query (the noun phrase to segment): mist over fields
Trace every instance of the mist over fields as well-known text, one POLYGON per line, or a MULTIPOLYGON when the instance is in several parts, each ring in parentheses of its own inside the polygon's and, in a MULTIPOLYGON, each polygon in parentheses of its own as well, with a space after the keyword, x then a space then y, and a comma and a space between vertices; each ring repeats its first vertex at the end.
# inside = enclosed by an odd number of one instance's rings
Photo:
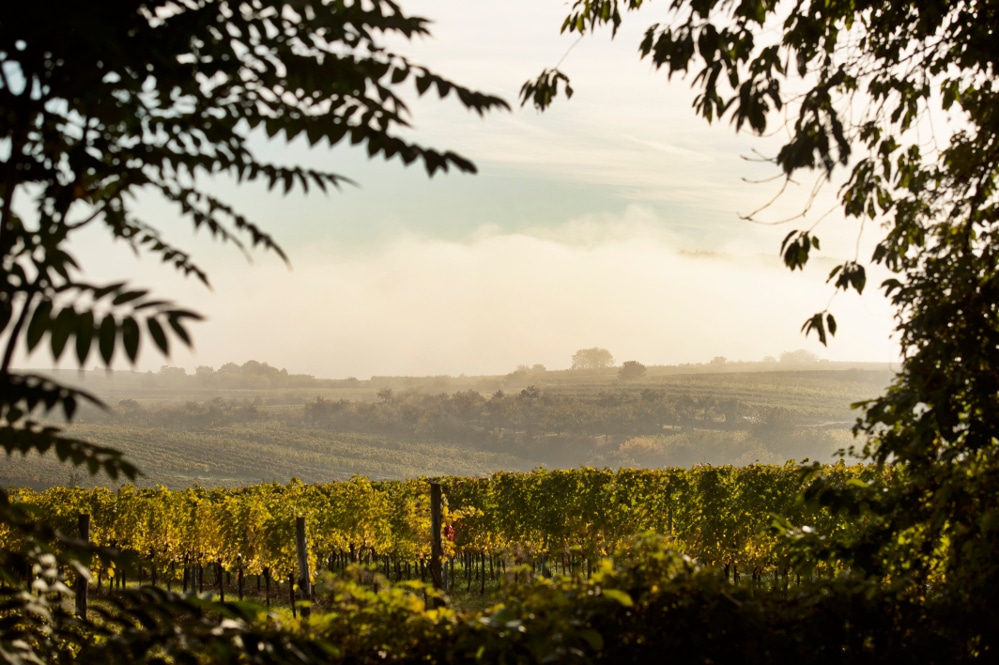
MULTIPOLYGON (((86 403, 69 429, 74 436, 121 450, 144 472, 139 486, 233 486, 298 478, 307 482, 342 480, 357 474, 377 478, 488 474, 493 472, 586 466, 618 468, 711 465, 781 464, 789 460, 834 461, 839 451, 857 443, 849 431, 859 414, 850 404, 877 396, 892 377, 888 365, 823 362, 803 350, 755 363, 732 362, 718 356, 708 363, 679 366, 647 366, 635 360, 600 367, 608 362, 595 347, 577 352, 578 369, 550 371, 540 364, 523 365, 504 375, 319 379, 255 361, 200 367, 193 373, 168 365, 155 372, 55 372, 61 380, 78 383, 109 405, 107 411, 86 403)), ((70 470, 53 459, 11 457, 0 461, 0 483, 36 487, 65 484, 118 486, 119 481, 70 470)))

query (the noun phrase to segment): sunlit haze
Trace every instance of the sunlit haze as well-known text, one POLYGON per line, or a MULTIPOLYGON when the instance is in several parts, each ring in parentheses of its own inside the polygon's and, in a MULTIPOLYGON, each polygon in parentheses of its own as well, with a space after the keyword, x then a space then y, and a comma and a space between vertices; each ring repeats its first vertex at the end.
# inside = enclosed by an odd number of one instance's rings
MULTIPOLYGON (((413 138, 431 146, 455 150, 477 163, 479 175, 445 174, 429 179, 421 169, 374 161, 351 149, 261 143, 261 154, 270 159, 336 169, 359 183, 340 192, 289 195, 221 182, 211 185, 274 236, 290 256, 290 268, 274 255, 253 252, 251 263, 236 249, 187 232, 158 200, 142 201, 143 218, 162 227, 167 237, 190 251, 212 279, 212 291, 149 259, 137 260, 123 247, 109 248, 104 235, 83 236, 74 247, 90 279, 125 278, 204 314, 207 321, 193 326, 194 350, 177 349, 167 360, 146 349, 137 368, 215 366, 252 359, 319 377, 507 373, 521 363, 566 369, 576 349, 606 347, 617 360, 659 364, 705 362, 716 356, 753 361, 803 347, 826 359, 892 362, 898 358, 890 311, 872 275, 865 295, 834 294, 824 280, 833 264, 857 256, 859 227, 830 214, 817 229, 824 248, 804 273, 790 273, 779 260, 780 241, 793 228, 806 228, 834 206, 835 184, 823 188, 807 220, 774 225, 755 224, 740 218, 768 202, 778 190, 773 169, 758 158, 772 153, 776 140, 737 135, 728 121, 711 126, 694 116, 688 83, 653 71, 636 53, 641 27, 656 17, 647 13, 612 41, 606 33, 579 42, 558 34, 565 3, 548 0, 515 0, 502 3, 439 1, 402 2, 407 11, 432 18, 433 39, 396 46, 411 59, 461 83, 504 97, 514 110, 481 118, 462 110, 454 99, 413 101, 413 138), (571 76, 577 94, 543 114, 517 104, 519 86, 566 56, 561 68, 571 76), (827 349, 799 332, 805 318, 829 306, 841 327, 827 349)), ((805 208, 814 183, 801 182, 758 217, 775 222, 805 208)), ((52 365, 45 351, 23 362, 40 368, 52 365)), ((861 261, 869 257, 872 229, 859 241, 861 261)))

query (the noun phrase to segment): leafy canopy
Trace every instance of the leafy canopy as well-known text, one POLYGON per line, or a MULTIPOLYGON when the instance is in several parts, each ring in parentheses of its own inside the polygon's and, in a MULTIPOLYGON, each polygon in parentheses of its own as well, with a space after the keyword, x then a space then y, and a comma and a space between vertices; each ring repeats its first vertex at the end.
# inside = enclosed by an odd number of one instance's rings
MULTIPOLYGON (((871 533, 838 554, 871 572, 925 579, 935 571, 955 583, 950 588, 982 598, 999 589, 999 394, 999 252, 996 248, 999 165, 999 93, 996 82, 999 4, 993 0, 902 2, 879 0, 673 0, 662 3, 662 19, 646 28, 638 53, 668 74, 687 76, 697 92, 693 110, 709 122, 727 119, 737 128, 764 134, 783 124, 787 137, 772 160, 787 180, 808 172, 844 178, 838 197, 845 215, 882 228, 870 260, 895 274, 881 285, 894 305, 904 364, 893 385, 882 398, 869 402, 856 431, 869 437, 864 451, 879 464, 895 463, 906 481, 886 496, 862 497, 872 508, 871 533)), ((650 3, 640 0, 576 0, 562 26, 562 32, 589 33, 606 26, 616 33, 628 13, 650 3)), ((568 75, 556 68, 523 85, 522 102, 544 109, 561 93, 572 94, 568 75)), ((820 243, 815 227, 788 232, 780 248, 789 269, 800 269, 820 243)), ((836 289, 862 291, 866 284, 865 260, 858 256, 835 267, 827 278, 836 289)), ((837 327, 833 315, 826 309, 807 319, 803 328, 826 343, 837 327)))
MULTIPOLYGON (((254 154, 254 144, 305 137, 311 146, 349 143, 363 147, 369 155, 421 164, 430 175, 451 169, 474 173, 474 165, 463 156, 422 146, 399 135, 409 122, 404 90, 455 97, 460 105, 480 114, 507 106, 501 99, 456 84, 384 47, 390 37, 410 39, 428 34, 426 19, 406 15, 392 0, 113 0, 91 4, 37 0, 6 12, 0 24, 0 405, 0 445, 7 454, 54 451, 59 458, 115 478, 139 473, 116 451, 80 441, 39 420, 39 413, 57 410, 71 420, 80 400, 97 401, 93 396, 11 367, 18 347, 29 353, 46 346, 57 359, 70 352, 81 367, 95 351, 107 366, 119 354, 132 363, 147 343, 166 356, 174 343, 191 344, 187 325, 199 315, 127 283, 92 283, 70 247, 81 231, 95 226, 142 255, 154 257, 207 284, 208 275, 185 250, 172 245, 137 211, 136 198, 153 194, 173 205, 178 217, 243 250, 259 248, 285 256, 276 241, 238 207, 211 194, 205 183, 222 175, 241 183, 260 182, 284 192, 335 189, 350 180, 337 172, 271 164, 254 154)), ((13 613, 0 634, 0 651, 33 662, 35 646, 44 654, 67 636, 54 637, 45 621, 51 609, 21 588, 21 570, 53 569, 49 558, 41 562, 49 538, 0 491, 0 513, 5 524, 25 535, 25 551, 2 556, 0 578, 5 616, 13 613)), ((58 596, 57 575, 46 578, 58 596)), ((193 616, 196 608, 180 607, 179 614, 193 616)))
MULTIPOLYGON (((0 224, 0 339, 4 343, 0 379, 4 420, 0 435, 6 450, 31 448, 53 437, 23 418, 38 407, 60 406, 71 417, 79 396, 36 376, 15 375, 10 368, 18 343, 30 351, 47 344, 56 359, 71 349, 81 367, 94 350, 107 365, 117 352, 134 362, 145 339, 165 355, 173 339, 190 344, 186 323, 199 315, 124 283, 94 284, 85 280, 68 242, 83 227, 101 226, 113 237, 208 284, 207 274, 187 253, 164 240, 136 211, 135 196, 154 192, 175 206, 178 215, 221 241, 283 253, 272 237, 230 203, 212 196, 203 185, 208 177, 226 175, 240 182, 260 181, 281 190, 337 187, 348 180, 338 173, 271 164, 254 156, 251 137, 307 138, 311 145, 362 144, 369 154, 421 163, 430 175, 453 168, 474 172, 472 163, 457 154, 426 148, 396 135, 407 123, 407 107, 401 96, 404 85, 446 96, 453 91, 461 104, 479 113, 506 106, 502 100, 461 87, 385 49, 380 42, 392 33, 410 38, 427 34, 426 20, 404 15, 393 2, 152 2, 122 1, 73 6, 42 0, 6 17, 0 27, 0 194, 2 201, 0 224)), ((88 460, 112 474, 135 471, 96 449, 65 448, 56 451, 77 461, 88 460)))

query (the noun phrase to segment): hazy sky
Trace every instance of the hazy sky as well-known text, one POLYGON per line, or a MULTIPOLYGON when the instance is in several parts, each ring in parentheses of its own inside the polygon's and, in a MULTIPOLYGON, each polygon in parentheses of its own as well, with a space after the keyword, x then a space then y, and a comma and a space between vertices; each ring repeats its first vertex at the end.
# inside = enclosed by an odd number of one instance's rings
MULTIPOLYGON (((551 0, 405 0, 402 7, 433 20, 433 38, 396 48, 453 80, 504 97, 515 109, 480 119, 450 99, 413 102, 414 137, 428 145, 455 150, 477 162, 479 175, 441 174, 430 180, 421 169, 374 161, 349 148, 307 150, 304 145, 260 144, 263 157, 336 169, 359 183, 339 193, 283 196, 224 182, 211 184, 275 237, 291 257, 291 269, 275 257, 256 253, 251 264, 236 249, 194 236, 155 200, 143 201, 144 213, 208 269, 214 289, 181 279, 149 258, 140 262, 99 234, 79 240, 76 251, 90 277, 126 278, 203 313, 208 321, 194 326, 195 350, 178 350, 167 361, 147 349, 138 366, 144 370, 170 364, 189 368, 252 359, 322 377, 410 374, 506 373, 523 363, 565 369, 576 350, 599 345, 617 358, 652 364, 708 361, 716 355, 749 361, 803 347, 829 359, 895 361, 891 313, 872 276, 865 296, 839 295, 830 304, 842 328, 827 350, 798 332, 805 317, 826 307, 833 292, 823 281, 835 261, 856 254, 858 227, 830 214, 818 229, 824 251, 803 274, 786 271, 777 253, 786 232, 811 224, 758 225, 739 219, 774 196, 773 169, 753 156, 772 153, 776 140, 737 135, 727 122, 710 126, 694 116, 687 82, 654 72, 636 53, 642 28, 655 19, 655 6, 618 35, 598 34, 580 42, 558 34, 566 4, 551 0), (572 76, 576 95, 543 114, 516 104, 521 84, 566 56, 561 68, 572 76)), ((762 217, 775 220, 801 210, 814 184, 804 180, 762 217)), ((827 185, 813 209, 821 213, 833 206, 834 187, 827 185)), ((31 358, 32 365, 49 365, 46 353, 31 358)), ((871 246, 870 228, 861 247, 871 246)))

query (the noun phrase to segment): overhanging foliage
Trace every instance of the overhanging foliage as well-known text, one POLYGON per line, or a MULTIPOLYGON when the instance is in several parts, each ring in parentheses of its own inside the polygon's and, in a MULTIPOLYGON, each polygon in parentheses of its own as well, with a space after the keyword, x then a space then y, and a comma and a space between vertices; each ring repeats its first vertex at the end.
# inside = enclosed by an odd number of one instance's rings
MULTIPOLYGON (((359 145, 370 155, 421 164, 430 175, 451 169, 474 173, 474 164, 456 153, 429 148, 399 136, 409 122, 403 89, 455 98, 460 105, 478 114, 507 107, 501 99, 460 86, 384 47, 391 37, 410 39, 428 34, 426 19, 407 15, 392 1, 319 0, 119 0, 91 4, 40 0, 6 11, 0 25, 0 422, 0 445, 7 454, 54 451, 59 458, 109 476, 135 478, 139 471, 117 452, 66 436, 59 428, 38 421, 49 411, 71 418, 81 400, 97 401, 92 395, 12 369, 16 353, 48 348, 57 360, 69 351, 81 367, 95 351, 107 367, 118 356, 133 364, 146 345, 166 356, 174 342, 191 343, 187 325, 201 316, 128 283, 91 284, 70 246, 81 230, 98 227, 139 254, 159 259, 208 285, 208 275, 186 251, 169 243, 139 212, 136 197, 155 194, 174 206, 177 217, 242 250, 259 248, 285 256, 274 238, 236 206, 211 194, 210 179, 224 175, 240 183, 261 182, 278 192, 328 190, 351 181, 337 172, 268 163, 254 153, 254 145, 304 136, 311 146, 359 145)), ((74 643, 72 622, 49 620, 61 611, 60 569, 53 566, 46 542, 0 492, 0 510, 5 526, 25 533, 23 552, 4 558, 0 614, 20 617, 0 632, 0 659, 14 663, 54 659, 63 640, 74 643), (37 574, 44 578, 46 595, 36 599, 26 591, 37 574)), ((160 605, 170 621, 194 610, 190 604, 167 598, 160 605)), ((274 661, 301 658, 258 633, 264 655, 273 646, 274 661)), ((127 653, 144 654, 164 635, 152 632, 130 645, 127 653)), ((219 626, 194 622, 180 639, 196 645, 199 633, 219 626)), ((123 605, 123 621, 142 624, 141 602, 123 605)), ((240 627, 226 648, 240 651, 250 636, 240 627)))
MULTIPOLYGON (((997 84, 999 5, 993 0, 890 2, 882 0, 674 0, 658 3, 635 0, 575 0, 561 30, 583 35, 608 26, 615 34, 628 13, 650 5, 663 7, 661 20, 646 28, 638 53, 668 75, 689 75, 697 94, 693 110, 709 122, 725 118, 760 135, 781 125, 787 137, 772 161, 787 180, 810 171, 830 179, 839 171, 846 177, 838 196, 844 215, 882 228, 870 260, 895 274, 881 285, 894 307, 905 365, 884 397, 864 403, 866 413, 854 430, 869 437, 863 452, 880 465, 896 465, 906 481, 893 493, 832 492, 818 485, 813 493, 830 504, 860 506, 872 516, 868 532, 840 552, 865 571, 888 578, 922 579, 941 571, 949 581, 944 590, 976 605, 999 592, 999 352, 999 194, 999 88, 997 84)), ((522 88, 522 102, 544 109, 561 93, 572 94, 567 74, 548 69, 522 88)), ((788 232, 780 248, 790 270, 801 268, 820 244, 815 227, 788 232)), ((865 260, 858 255, 834 268, 827 279, 836 290, 864 291, 866 280, 865 260)), ((802 328, 826 343, 838 324, 825 309, 809 318, 802 328)))

